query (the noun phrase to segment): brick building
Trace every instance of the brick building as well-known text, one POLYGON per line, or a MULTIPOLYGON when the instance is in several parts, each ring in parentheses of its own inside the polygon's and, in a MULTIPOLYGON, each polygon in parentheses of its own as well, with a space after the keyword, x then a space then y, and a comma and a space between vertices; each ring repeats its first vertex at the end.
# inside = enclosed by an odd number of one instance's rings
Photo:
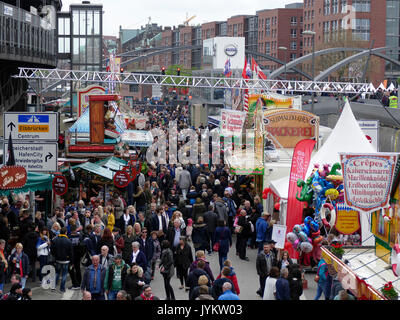
MULTIPOLYGON (((302 56, 302 49, 303 13, 303 9, 301 5, 298 5, 293 8, 289 6, 282 8, 257 11, 258 21, 258 51, 287 62, 293 60, 302 56), (278 49, 285 46, 286 50, 278 49)), ((281 67, 281 65, 272 61, 267 60, 262 64, 271 71, 281 67)))
MULTIPOLYGON (((304 0, 304 30, 310 30, 315 32, 315 50, 338 46, 369 48, 373 42, 373 48, 384 47, 386 43, 386 0, 304 0)), ((372 58, 373 66, 368 73, 370 81, 375 83, 381 82, 384 77, 385 65, 383 61, 376 58, 372 58)), ((304 36, 303 43, 303 54, 307 54, 312 52, 313 36, 304 36)), ((316 74, 325 67, 325 63, 323 59, 330 59, 325 57, 316 61, 316 74)), ((311 64, 309 63, 304 65, 306 72, 311 72, 311 64)), ((331 59, 331 63, 344 57, 337 56, 331 59)), ((337 74, 332 74, 332 81, 340 76, 337 74)), ((347 80, 352 80, 352 75, 347 72, 347 80)))

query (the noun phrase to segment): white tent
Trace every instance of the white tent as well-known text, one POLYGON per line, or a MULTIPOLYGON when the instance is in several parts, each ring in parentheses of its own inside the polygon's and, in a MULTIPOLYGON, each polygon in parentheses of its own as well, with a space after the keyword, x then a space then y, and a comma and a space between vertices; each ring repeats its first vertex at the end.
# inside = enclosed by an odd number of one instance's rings
MULTIPOLYGON (((312 156, 306 177, 310 175, 314 167, 314 164, 318 164, 321 166, 324 164, 328 164, 332 165, 337 162, 340 162, 339 152, 366 153, 375 153, 376 151, 372 144, 367 139, 365 135, 360 128, 358 123, 351 109, 349 102, 347 101, 334 129, 326 141, 318 151, 312 156)), ((283 201, 288 199, 289 180, 289 176, 272 181, 271 180, 270 187, 283 201)), ((368 217, 362 213, 361 217, 365 217, 361 221, 363 233, 362 238, 365 239, 369 236, 363 232, 369 232, 368 217)))

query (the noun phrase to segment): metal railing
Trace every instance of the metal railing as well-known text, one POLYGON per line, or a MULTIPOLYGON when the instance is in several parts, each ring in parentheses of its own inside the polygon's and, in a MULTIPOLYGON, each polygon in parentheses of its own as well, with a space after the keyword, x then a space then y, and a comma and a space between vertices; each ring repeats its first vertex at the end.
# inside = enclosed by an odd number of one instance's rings
POLYGON ((56 66, 56 30, 44 19, 39 16, 17 7, 1 2, 0 3, 0 57, 7 60, 21 61, 56 66))

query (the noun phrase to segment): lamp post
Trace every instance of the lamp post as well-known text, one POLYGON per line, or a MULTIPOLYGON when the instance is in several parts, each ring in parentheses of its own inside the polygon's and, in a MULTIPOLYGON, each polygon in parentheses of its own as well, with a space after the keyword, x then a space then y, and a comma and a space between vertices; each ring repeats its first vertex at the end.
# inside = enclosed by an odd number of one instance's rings
MULTIPOLYGON (((302 32, 303 35, 312 36, 312 79, 314 82, 315 78, 315 38, 316 32, 308 30, 306 30, 302 32)), ((315 94, 313 90, 312 95, 312 102, 311 113, 314 113, 314 98, 315 94)))
POLYGON ((286 68, 287 60, 287 48, 283 46, 278 47, 278 50, 283 50, 285 52, 284 59, 284 70, 285 80, 287 80, 287 72, 286 68))

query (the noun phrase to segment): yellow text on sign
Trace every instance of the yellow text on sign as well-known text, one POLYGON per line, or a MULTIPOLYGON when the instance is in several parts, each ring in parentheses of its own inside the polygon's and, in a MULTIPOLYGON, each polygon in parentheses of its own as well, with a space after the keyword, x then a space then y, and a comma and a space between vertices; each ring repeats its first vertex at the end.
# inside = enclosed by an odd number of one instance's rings
POLYGON ((18 125, 18 131, 21 132, 49 132, 49 125, 18 125))

